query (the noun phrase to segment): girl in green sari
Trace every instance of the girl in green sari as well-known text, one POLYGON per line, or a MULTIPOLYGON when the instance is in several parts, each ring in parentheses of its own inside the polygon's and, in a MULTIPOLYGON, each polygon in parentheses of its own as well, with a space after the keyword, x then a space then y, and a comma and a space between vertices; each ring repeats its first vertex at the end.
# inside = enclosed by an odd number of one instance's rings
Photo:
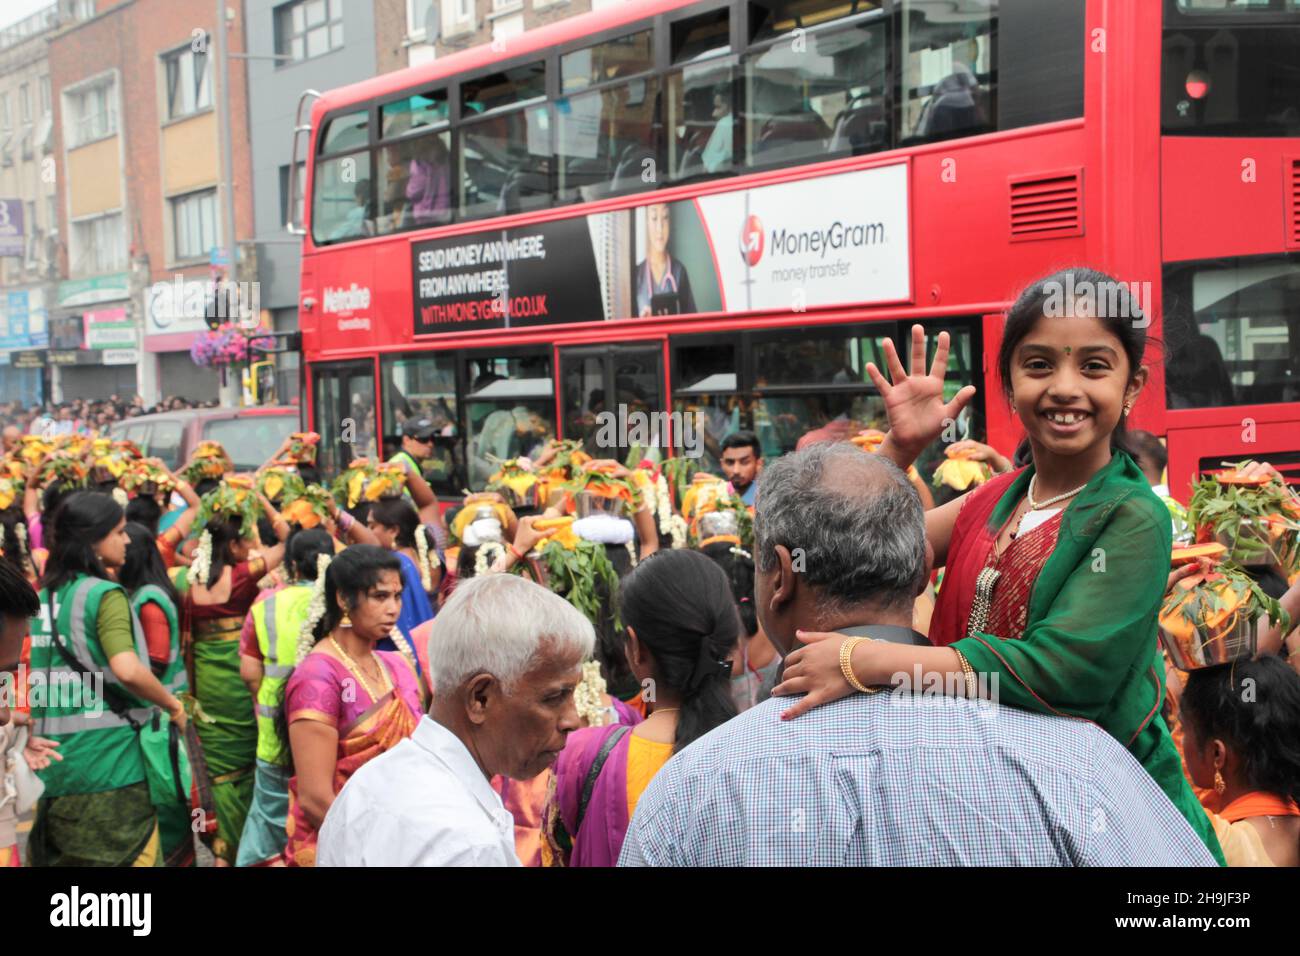
MULTIPOLYGON (((1207 817, 1188 784, 1160 709, 1164 696, 1163 669, 1159 664, 1156 619, 1168 579, 1172 535, 1166 509, 1123 446, 1124 422, 1147 380, 1145 318, 1122 284, 1095 270, 1072 269, 1046 277, 1026 288, 1007 315, 998 364, 1007 399, 1025 429, 1031 462, 927 513, 927 541, 946 573, 929 634, 935 647, 911 647, 874 641, 857 644, 847 662, 862 685, 936 685, 952 696, 985 696, 1011 706, 1095 722, 1122 742, 1159 784, 1222 863, 1222 854, 1207 817)), ((940 334, 934 362, 926 375, 924 330, 912 327, 912 374, 905 372, 889 340, 884 343, 892 384, 871 364, 867 367, 886 404, 892 429, 879 451, 904 469, 954 419, 976 391, 968 385, 946 404, 942 391, 949 347, 947 332, 940 334)), ((772 695, 805 694, 786 711, 787 719, 854 692, 840 666, 841 634, 800 633, 804 647, 787 656, 783 680, 772 695)))

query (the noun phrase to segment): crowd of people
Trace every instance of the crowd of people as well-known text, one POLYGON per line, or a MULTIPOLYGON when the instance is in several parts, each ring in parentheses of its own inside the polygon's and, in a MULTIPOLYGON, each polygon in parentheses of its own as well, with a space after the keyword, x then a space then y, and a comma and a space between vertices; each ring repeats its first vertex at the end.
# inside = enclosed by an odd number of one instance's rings
POLYGON ((0 404, 0 429, 4 430, 7 451, 13 441, 24 434, 49 436, 73 434, 87 435, 93 433, 103 434, 114 423, 146 414, 192 408, 217 407, 216 400, 201 402, 169 395, 155 405, 147 405, 141 396, 127 398, 114 394, 103 400, 74 399, 66 402, 27 406, 17 400, 0 404))
MULTIPOLYGON (((422 474, 439 428, 429 418, 404 421, 401 448, 387 463, 358 458, 326 485, 316 466, 317 435, 295 433, 255 475, 237 475, 221 446, 204 442, 175 474, 129 445, 83 434, 29 435, 9 445, 0 478, 1 739, 11 798, 0 804, 0 865, 19 865, 15 819, 35 810, 23 864, 193 865, 198 835, 220 866, 493 865, 1300 865, 1300 563, 1300 500, 1270 464, 1250 461, 1199 480, 1186 507, 1169 494, 1161 441, 1125 426, 1147 378, 1145 324, 1126 298, 1108 315, 1101 297, 1057 317, 1044 304, 1068 276, 1056 273, 1028 287, 1008 312, 997 362, 1004 396, 1026 437, 1014 452, 968 438, 950 445, 929 489, 911 466, 972 398, 971 386, 945 398, 948 334, 941 332, 929 367, 922 328, 912 329, 910 370, 886 341, 886 369, 868 368, 888 411, 889 429, 815 441, 768 462, 754 434, 733 433, 720 444, 720 476, 699 471, 692 459, 613 461, 574 441, 551 441, 537 458, 498 459, 485 489, 444 510, 422 474)), ((1076 269, 1074 285, 1111 280, 1076 269)))

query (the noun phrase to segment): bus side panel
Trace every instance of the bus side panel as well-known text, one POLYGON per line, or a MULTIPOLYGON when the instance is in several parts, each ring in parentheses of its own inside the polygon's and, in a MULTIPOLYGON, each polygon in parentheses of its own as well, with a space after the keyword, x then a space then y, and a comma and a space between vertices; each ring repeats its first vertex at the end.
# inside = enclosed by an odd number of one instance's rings
MULTIPOLYGON (((1221 462, 1248 459, 1268 461, 1273 454, 1293 458, 1300 449, 1300 435, 1296 431, 1297 405, 1288 404, 1241 406, 1214 409, 1172 410, 1167 413, 1168 481, 1173 496, 1186 503, 1190 496, 1190 484, 1200 474, 1202 459, 1214 459, 1206 463, 1208 470, 1218 467, 1221 462)), ((1280 471, 1289 472, 1282 462, 1278 462, 1280 471)), ((1290 472, 1295 481, 1300 475, 1290 472)))
POLYGON ((997 359, 1001 344, 1005 316, 1001 314, 983 315, 983 380, 980 386, 986 390, 983 396, 987 437, 987 443, 1010 459, 1024 435, 1024 430, 1019 420, 1011 409, 1000 381, 997 368, 997 359))
POLYGON ((1164 137, 1162 141, 1162 235, 1163 257, 1166 262, 1279 253, 1285 248, 1287 184, 1284 178, 1286 159, 1300 155, 1300 146, 1295 139, 1261 139, 1164 137))

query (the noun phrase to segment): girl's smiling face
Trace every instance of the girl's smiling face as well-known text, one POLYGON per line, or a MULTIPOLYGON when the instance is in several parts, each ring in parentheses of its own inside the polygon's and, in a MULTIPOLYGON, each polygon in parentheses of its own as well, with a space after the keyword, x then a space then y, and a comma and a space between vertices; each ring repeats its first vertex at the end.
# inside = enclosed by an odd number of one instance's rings
POLYGON ((1041 317, 1016 346, 1011 367, 1011 391, 1014 409, 1024 425, 1033 447, 1061 456, 1075 456, 1107 442, 1123 416, 1124 405, 1134 403, 1148 376, 1145 366, 1132 370, 1122 342, 1097 318, 1076 314, 1072 316, 1041 317))

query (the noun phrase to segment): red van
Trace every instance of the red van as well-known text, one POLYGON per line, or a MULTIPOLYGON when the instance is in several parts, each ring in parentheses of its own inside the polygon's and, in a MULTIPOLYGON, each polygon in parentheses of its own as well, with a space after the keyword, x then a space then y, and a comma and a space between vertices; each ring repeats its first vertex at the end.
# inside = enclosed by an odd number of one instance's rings
POLYGON ((253 471, 267 461, 288 435, 301 430, 299 408, 295 406, 267 406, 242 409, 214 408, 176 410, 131 418, 112 424, 109 435, 115 440, 127 439, 135 442, 147 456, 160 458, 173 471, 188 461, 191 451, 203 440, 219 441, 231 456, 237 472, 253 471))

